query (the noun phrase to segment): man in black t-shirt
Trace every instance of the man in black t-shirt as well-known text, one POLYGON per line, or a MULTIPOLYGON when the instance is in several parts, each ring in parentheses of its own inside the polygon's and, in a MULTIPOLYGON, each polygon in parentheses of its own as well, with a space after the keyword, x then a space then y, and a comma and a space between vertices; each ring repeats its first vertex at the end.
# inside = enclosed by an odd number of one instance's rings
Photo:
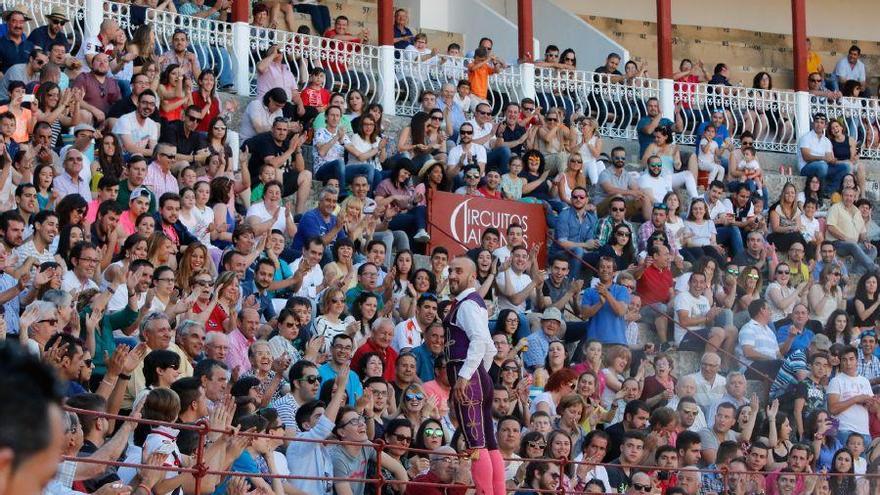
POLYGON ((260 169, 264 164, 268 163, 276 167, 283 176, 283 197, 297 193, 296 208, 296 213, 299 214, 305 211, 309 194, 311 190, 312 172, 305 169, 301 148, 304 139, 299 125, 283 117, 275 119, 270 131, 258 134, 245 141, 241 150, 247 149, 250 154, 248 166, 251 177, 255 179, 259 177, 260 169))

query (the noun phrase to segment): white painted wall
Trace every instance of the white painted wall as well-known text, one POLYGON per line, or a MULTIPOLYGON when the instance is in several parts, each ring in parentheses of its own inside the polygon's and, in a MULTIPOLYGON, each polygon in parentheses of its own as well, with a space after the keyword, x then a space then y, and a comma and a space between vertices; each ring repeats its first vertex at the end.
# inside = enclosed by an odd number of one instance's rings
MULTIPOLYGON (((574 49, 577 56, 578 68, 582 70, 592 70, 600 66, 604 65, 607 54, 614 52, 621 54, 624 63, 630 58, 627 50, 598 30, 567 10, 557 5, 558 0, 533 0, 534 21, 534 34, 541 42, 542 47, 552 44, 556 45, 562 50, 569 48, 574 49)), ((544 51, 535 53, 536 58, 541 58, 544 51)))

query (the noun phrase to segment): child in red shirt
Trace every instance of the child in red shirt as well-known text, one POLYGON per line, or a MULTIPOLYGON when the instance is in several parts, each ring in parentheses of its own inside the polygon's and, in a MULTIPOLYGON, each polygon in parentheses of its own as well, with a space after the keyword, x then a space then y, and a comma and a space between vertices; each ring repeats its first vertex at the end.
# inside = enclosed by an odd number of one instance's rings
POLYGON ((324 112, 329 105, 330 99, 330 93, 324 86, 326 78, 324 71, 320 68, 314 68, 310 71, 308 86, 302 90, 301 95, 304 106, 312 108, 318 113, 324 112))

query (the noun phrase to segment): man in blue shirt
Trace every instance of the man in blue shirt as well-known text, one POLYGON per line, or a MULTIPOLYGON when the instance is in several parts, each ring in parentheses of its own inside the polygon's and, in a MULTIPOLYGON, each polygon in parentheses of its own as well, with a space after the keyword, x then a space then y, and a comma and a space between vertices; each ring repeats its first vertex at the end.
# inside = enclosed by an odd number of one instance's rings
POLYGON ((0 72, 4 73, 12 66, 21 63, 26 63, 33 48, 34 44, 26 39, 24 33, 25 23, 32 20, 23 12, 14 8, 6 14, 5 20, 8 28, 6 33, 0 40, 0 72))
POLYGON ((563 322, 561 313, 559 309, 554 307, 550 307, 545 310, 541 316, 541 331, 537 331, 530 334, 527 338, 528 344, 528 348, 523 355, 523 364, 530 372, 537 368, 543 367, 548 353, 550 343, 559 340, 557 335, 563 322))
MULTIPOLYGON (((790 356, 793 352, 798 350, 806 352, 815 335, 813 331, 807 327, 809 320, 809 311, 804 303, 797 303, 793 308, 791 315, 791 323, 780 326, 776 333, 777 341, 780 346, 780 351, 784 357, 790 356)), ((781 271, 790 270, 787 265, 779 265, 776 272, 777 278, 781 271)))
POLYGON ((304 213, 298 225, 298 229, 293 239, 291 248, 294 258, 299 258, 308 239, 319 235, 323 240, 325 247, 325 259, 330 260, 330 250, 337 237, 343 238, 347 235, 342 231, 343 223, 337 221, 337 217, 333 213, 337 203, 338 191, 333 188, 325 187, 320 194, 317 208, 304 213))
MULTIPOLYGON (((587 338, 598 340, 604 345, 614 344, 623 345, 627 344, 625 332, 626 324, 624 319, 631 297, 627 288, 613 282, 615 263, 612 258, 603 256, 598 263, 598 272, 599 282, 596 286, 585 291, 581 303, 581 315, 584 320, 589 319, 587 334, 587 338)), ((618 277, 618 282, 627 277, 631 279, 631 275, 623 271, 618 277)))
POLYGON ((576 279, 580 272, 584 256, 588 250, 595 250, 600 247, 596 235, 598 219, 594 211, 588 210, 589 200, 588 192, 585 187, 577 186, 571 191, 571 205, 559 214, 555 231, 556 241, 551 250, 553 256, 565 256, 569 258, 570 274, 571 278, 576 279))
POLYGON ((410 28, 407 27, 408 19, 408 13, 405 9, 401 8, 395 11, 395 20, 393 30, 393 42, 395 49, 402 50, 406 49, 411 44, 413 44, 414 36, 410 28))
MULTIPOLYGON (((696 160, 697 155, 700 153, 699 144, 701 139, 707 126, 710 124, 714 125, 716 129, 716 134, 714 139, 720 148, 731 146, 730 135, 729 131, 725 124, 725 111, 719 108, 712 110, 711 121, 700 123, 693 135, 696 137, 695 142, 694 154, 690 158, 696 160)), ((729 161, 726 152, 721 158, 721 165, 727 170, 729 161)))
POLYGON ((659 127, 672 127, 675 123, 667 118, 663 118, 661 114, 659 100, 655 97, 651 97, 646 101, 647 116, 640 118, 637 124, 637 130, 639 145, 639 159, 643 156, 645 150, 654 140, 653 132, 659 127))
POLYGON ((336 379, 339 372, 347 372, 349 377, 347 381, 346 388, 348 399, 348 405, 353 407, 357 399, 364 393, 360 379, 356 372, 349 368, 350 363, 354 349, 352 337, 347 334, 343 333, 334 336, 331 342, 331 360, 327 362, 318 368, 318 373, 323 384, 332 379, 336 379))
POLYGON ((242 283, 241 287, 242 293, 242 297, 246 300, 252 295, 258 305, 257 309, 264 322, 269 322, 277 316, 272 302, 272 298, 269 291, 269 286, 273 281, 275 270, 274 262, 268 258, 262 258, 257 261, 253 279, 242 283))

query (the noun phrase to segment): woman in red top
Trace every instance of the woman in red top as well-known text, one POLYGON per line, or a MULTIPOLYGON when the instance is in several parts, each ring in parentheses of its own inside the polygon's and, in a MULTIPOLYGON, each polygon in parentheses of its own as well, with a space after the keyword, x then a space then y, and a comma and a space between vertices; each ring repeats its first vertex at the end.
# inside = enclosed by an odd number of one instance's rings
POLYGON ((191 81, 184 78, 178 64, 171 64, 161 73, 158 90, 161 101, 159 115, 168 122, 181 120, 184 108, 191 104, 191 98, 190 91, 191 81))
POLYGON ((679 72, 674 73, 673 78, 676 83, 674 88, 675 92, 675 100, 682 113, 685 124, 692 123, 695 127, 698 122, 696 119, 695 112, 700 110, 692 108, 694 101, 694 94, 696 90, 696 84, 704 81, 708 81, 709 77, 704 67, 702 60, 699 60, 695 66, 690 59, 683 59, 680 64, 679 72))
POLYGON ((214 72, 210 69, 205 69, 198 75, 198 87, 192 94, 192 104, 201 108, 200 113, 201 119, 196 129, 198 132, 208 132, 213 119, 219 115, 220 111, 220 102, 219 98, 216 94, 216 78, 214 72))
POLYGON ((203 316, 199 319, 204 321, 206 332, 217 331, 228 333, 237 327, 234 307, 240 295, 238 277, 234 272, 228 271, 220 275, 214 285, 215 290, 212 298, 210 284, 205 284, 210 277, 207 273, 201 273, 193 277, 193 290, 201 290, 193 307, 193 313, 198 314, 209 311, 207 318, 203 316))

